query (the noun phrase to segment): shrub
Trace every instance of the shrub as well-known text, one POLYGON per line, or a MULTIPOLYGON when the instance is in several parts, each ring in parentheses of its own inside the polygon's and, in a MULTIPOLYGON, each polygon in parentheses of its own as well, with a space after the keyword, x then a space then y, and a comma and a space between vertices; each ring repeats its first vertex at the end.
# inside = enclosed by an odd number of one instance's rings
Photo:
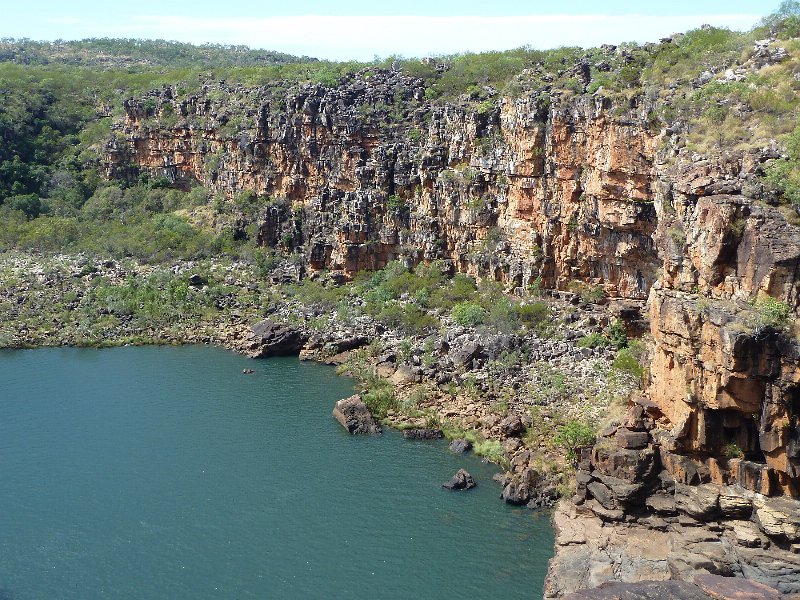
POLYGON ((508 458, 504 449, 499 441, 491 439, 478 439, 473 442, 473 452, 477 455, 482 456, 487 460, 498 464, 505 465, 508 463, 508 458))
POLYGON ((551 318, 551 312, 549 306, 543 302, 534 302, 525 304, 519 304, 515 306, 515 312, 518 319, 524 324, 528 326, 537 326, 551 318))
POLYGON ((604 347, 608 347, 610 344, 609 340, 602 334, 597 332, 595 332, 581 338, 576 344, 580 347, 591 348, 604 347))
POLYGON ((753 306, 756 312, 756 328, 762 328, 767 327, 780 330, 785 328, 788 325, 790 316, 792 312, 791 308, 788 304, 770 296, 762 296, 753 300, 753 306))
POLYGON ((773 187, 790 203, 794 205, 800 205, 800 126, 797 126, 786 138, 787 158, 775 160, 765 167, 765 180, 773 187))
POLYGON ((393 386, 387 380, 377 380, 384 383, 376 383, 367 391, 362 395, 362 399, 367 406, 376 418, 381 419, 385 419, 389 411, 397 409, 398 403, 396 395, 393 386))
POLYGON ((624 323, 619 319, 617 319, 604 330, 604 335, 608 340, 610 345, 617 349, 625 348, 628 344, 627 334, 625 330, 624 323))
POLYGON ((454 321, 459 325, 467 327, 472 327, 484 323, 487 317, 487 311, 481 305, 467 302, 463 302, 456 305, 453 309, 451 315, 454 321))
POLYGON ((723 450, 724 455, 728 458, 743 458, 744 454, 743 450, 735 443, 731 442, 724 447, 723 450))
POLYGON ((386 305, 380 312, 376 318, 388 327, 401 330, 410 335, 421 335, 435 328, 438 323, 436 319, 419 307, 409 303, 405 304, 393 302, 386 305))
POLYGON ((572 420, 558 428, 553 440, 556 445, 566 450, 568 459, 572 461, 577 459, 576 449, 582 446, 588 445, 594 442, 595 434, 592 427, 580 421, 572 420))
POLYGON ((437 287, 432 294, 430 301, 431 306, 448 309, 453 307, 457 303, 470 301, 476 296, 477 286, 473 278, 463 274, 456 274, 447 284, 437 287))
POLYGON ((641 378, 644 372, 643 368, 639 361, 630 348, 621 348, 618 352, 612 364, 612 368, 623 373, 629 374, 637 380, 641 378))

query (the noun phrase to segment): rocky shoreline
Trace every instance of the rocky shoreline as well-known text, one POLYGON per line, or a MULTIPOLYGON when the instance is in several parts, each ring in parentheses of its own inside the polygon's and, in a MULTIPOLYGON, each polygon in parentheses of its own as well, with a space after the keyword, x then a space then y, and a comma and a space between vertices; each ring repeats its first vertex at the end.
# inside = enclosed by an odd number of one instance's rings
MULTIPOLYGON (((572 418, 597 419, 606 414, 612 401, 618 404, 637 385, 633 378, 611 369, 615 352, 607 347, 581 347, 577 342, 590 334, 599 335, 613 320, 612 308, 584 301, 575 293, 552 293, 546 300, 555 329, 545 335, 523 329, 512 333, 497 333, 484 328, 458 326, 443 315, 441 328, 426 336, 410 337, 363 315, 342 321, 321 307, 285 298, 273 304, 275 283, 251 284, 257 279, 245 264, 175 264, 166 269, 172 276, 158 284, 167 290, 175 279, 187 284, 188 295, 209 294, 215 278, 231 288, 250 293, 246 298, 235 292, 214 301, 224 306, 211 315, 170 320, 163 329, 142 325, 147 315, 118 309, 112 293, 104 306, 92 292, 101 285, 114 289, 128 289, 133 281, 145 282, 165 269, 161 267, 74 256, 46 257, 11 253, 2 258, 4 289, 0 294, 3 313, 3 346, 12 348, 63 345, 103 346, 133 344, 215 344, 255 358, 289 354, 333 365, 357 377, 365 368, 393 388, 398 400, 385 414, 382 423, 414 433, 412 429, 446 431, 451 438, 471 437, 477 450, 501 466, 499 495, 508 503, 533 507, 552 506, 560 495, 569 492, 571 467, 562 448, 551 444, 554 427, 572 418), (90 326, 80 318, 90 312, 97 313, 99 322, 90 326), (329 319, 321 327, 319 318, 329 319)), ((465 449, 474 444, 462 438, 465 449)))
MULTIPOLYGON (((547 301, 559 331, 541 338, 536 332, 499 333, 456 325, 443 316, 440 331, 412 339, 363 315, 339 323, 335 314, 320 325, 325 309, 286 298, 278 303, 260 303, 275 296, 253 286, 245 264, 190 264, 170 266, 170 272, 198 294, 209 293, 209 275, 252 294, 245 299, 232 291, 214 318, 174 323, 163 330, 139 328, 136 318, 122 319, 99 340, 85 345, 114 345, 138 343, 213 343, 250 356, 294 355, 335 365, 351 375, 364 368, 391 385, 400 401, 385 413, 383 423, 396 427, 446 429, 458 436, 470 430, 492 445, 488 455, 506 469, 498 478, 505 502, 532 507, 551 506, 563 495, 555 511, 556 555, 550 565, 545 598, 557 598, 610 581, 691 580, 698 574, 709 573, 757 580, 784 594, 800 592, 800 525, 791 500, 766 497, 735 484, 700 483, 707 476, 684 461, 685 478, 677 482, 663 464, 681 462, 665 450, 654 427, 662 414, 644 395, 638 394, 625 413, 626 400, 636 388, 634 380, 622 378, 611 386, 589 388, 611 373, 614 352, 605 347, 582 347, 577 341, 602 332, 622 310, 617 306, 592 304, 571 293, 550 292, 547 301), (569 416, 587 416, 591 419, 607 418, 596 444, 578 451, 575 492, 565 448, 555 447, 541 435, 569 416), (569 378, 578 381, 584 393, 575 395, 576 385, 557 393, 547 369, 557 369, 559 386, 569 378), (498 357, 510 348, 524 349, 517 357, 498 366, 498 357), (534 393, 524 388, 538 377, 544 385, 534 393)), ((45 257, 6 255, 4 277, 17 285, 6 286, 4 309, 14 300, 3 327, 16 329, 16 336, 2 345, 11 347, 75 344, 65 317, 85 309, 104 311, 89 292, 101 277, 113 288, 136 278, 152 277, 159 267, 121 264, 111 260, 93 262, 88 270, 86 257, 45 257), (78 304, 51 315, 46 329, 19 322, 24 305, 47 303, 47 290, 78 304)), ((632 587, 625 597, 642 598, 632 587)))

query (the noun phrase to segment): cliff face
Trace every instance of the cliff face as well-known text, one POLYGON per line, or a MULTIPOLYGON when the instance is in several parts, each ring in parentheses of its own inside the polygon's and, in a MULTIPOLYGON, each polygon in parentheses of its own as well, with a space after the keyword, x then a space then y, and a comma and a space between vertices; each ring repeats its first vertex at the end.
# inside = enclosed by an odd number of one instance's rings
POLYGON ((130 164, 159 171, 177 182, 199 181, 230 197, 245 189, 275 199, 260 224, 260 240, 271 245, 286 240, 285 249, 302 251, 311 268, 338 270, 351 274, 364 268, 379 268, 400 255, 414 260, 451 259, 458 269, 526 286, 540 275, 545 286, 565 288, 572 280, 603 286, 609 295, 645 299, 654 280, 658 263, 654 242, 656 219, 653 197, 653 157, 659 139, 637 120, 624 122, 612 119, 603 100, 583 96, 547 109, 537 97, 499 100, 483 112, 460 105, 434 107, 422 100, 422 82, 391 72, 383 72, 366 79, 356 78, 337 89, 310 86, 277 99, 267 90, 218 87, 205 96, 179 100, 167 89, 145 101, 128 103, 122 138, 109 147, 108 174, 117 175, 130 164), (245 115, 241 130, 232 135, 219 132, 229 118, 224 107, 208 98, 221 95, 245 98, 228 110, 245 115), (404 120, 398 125, 374 107, 395 106, 399 102, 404 120), (185 119, 173 127, 161 127, 157 116, 177 114, 185 119))
MULTIPOLYGON (((766 196, 759 177, 762 163, 777 156, 774 149, 721 152, 707 156, 694 156, 672 130, 653 131, 638 108, 614 109, 599 95, 560 96, 548 102, 535 93, 518 99, 498 98, 477 108, 466 101, 437 107, 425 101, 422 81, 383 70, 369 77, 355 76, 335 89, 308 86, 282 96, 265 89, 213 86, 198 96, 180 99, 169 88, 126 106, 127 116, 108 152, 107 171, 112 178, 143 167, 182 184, 199 181, 230 198, 245 189, 273 199, 258 216, 258 241, 303 255, 306 268, 353 272, 383 267, 389 260, 450 260, 454 269, 524 287, 540 277, 544 288, 601 286, 609 296, 648 304, 652 357, 645 394, 638 401, 634 415, 605 434, 593 451, 586 453, 579 472, 577 506, 602 524, 684 514, 700 520, 752 520, 756 537, 783 549, 800 542, 800 527, 791 516, 800 504, 787 498, 800 496, 800 357, 797 340, 768 315, 762 298, 775 298, 794 320, 800 301, 800 231, 779 208, 759 199, 766 196), (769 507, 762 498, 782 495, 795 509, 769 507), (698 494, 710 498, 707 510, 695 510, 698 494), (166 115, 180 115, 166 126, 166 115)), ((610 568, 591 580, 676 577, 692 570, 669 565, 660 570, 630 570, 624 577, 610 568)), ((748 576, 772 581, 752 564, 748 576)), ((790 579, 800 591, 800 565, 790 579)), ((553 583, 553 596, 570 590, 553 583)))

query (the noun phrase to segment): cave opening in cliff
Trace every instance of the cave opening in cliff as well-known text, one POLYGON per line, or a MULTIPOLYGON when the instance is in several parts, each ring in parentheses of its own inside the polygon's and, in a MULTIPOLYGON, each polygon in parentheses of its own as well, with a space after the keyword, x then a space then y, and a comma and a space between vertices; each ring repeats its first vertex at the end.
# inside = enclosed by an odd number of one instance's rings
POLYGON ((757 422, 753 419, 752 415, 742 413, 732 409, 722 409, 714 412, 719 414, 719 422, 721 426, 721 449, 731 457, 736 452, 741 451, 745 460, 762 464, 767 461, 760 447, 759 442, 757 422))

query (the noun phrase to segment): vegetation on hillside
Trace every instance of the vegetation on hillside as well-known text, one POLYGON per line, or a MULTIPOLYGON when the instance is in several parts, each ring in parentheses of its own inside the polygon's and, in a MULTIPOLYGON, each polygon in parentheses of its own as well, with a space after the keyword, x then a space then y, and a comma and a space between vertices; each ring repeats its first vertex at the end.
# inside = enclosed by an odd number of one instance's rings
MULTIPOLYGON (((426 103, 467 102, 483 115, 496 110, 498 96, 528 94, 539 111, 579 93, 607 98, 614 114, 645 116, 652 127, 671 127, 682 132, 691 149, 768 145, 773 138, 786 144, 786 156, 766 166, 766 180, 786 203, 800 203, 800 156, 797 127, 800 62, 800 2, 788 0, 750 32, 741 33, 705 26, 660 44, 623 44, 615 48, 535 50, 527 47, 504 52, 468 53, 422 60, 391 57, 369 63, 333 63, 234 46, 182 44, 178 42, 98 39, 69 42, 0 41, 0 249, 13 247, 95 252, 134 256, 148 260, 201 257, 222 251, 251 255, 252 232, 235 229, 237 215, 248 221, 240 205, 224 207, 202 188, 188 193, 168 189, 169 181, 147 179, 107 183, 100 174, 100 160, 125 100, 168 85, 179 97, 207 93, 209 82, 225 80, 229 90, 238 83, 257 87, 279 107, 293 87, 309 83, 332 87, 356 71, 366 78, 376 69, 391 68, 422 79, 426 103), (788 54, 784 60, 755 72, 728 77, 725 72, 751 60, 754 41, 773 34, 788 54), (190 210, 198 207, 213 215, 205 219, 190 218, 190 210)), ((393 105, 364 105, 364 119, 410 119, 410 110, 396 97, 393 105)), ((491 321, 492 315, 465 304, 453 317, 464 322, 491 321)), ((234 112, 249 101, 241 90, 219 101, 230 103, 234 112)), ((244 117, 233 115, 220 132, 236 136, 244 117)), ((162 110, 153 126, 170 125, 169 116, 162 110)), ((389 305, 385 318, 405 318, 389 305)), ((420 128, 410 128, 409 139, 420 139, 420 128)), ((394 196, 398 211, 404 208, 403 200, 394 196)))

